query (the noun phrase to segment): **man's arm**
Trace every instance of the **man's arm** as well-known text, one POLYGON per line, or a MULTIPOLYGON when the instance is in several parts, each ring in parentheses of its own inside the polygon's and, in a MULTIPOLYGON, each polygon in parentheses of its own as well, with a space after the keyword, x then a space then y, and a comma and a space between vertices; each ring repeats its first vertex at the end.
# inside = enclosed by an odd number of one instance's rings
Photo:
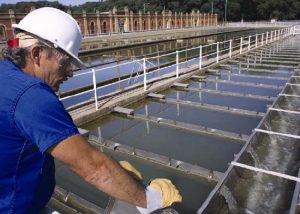
POLYGON ((103 153, 98 151, 91 146, 81 135, 77 134, 68 138, 53 146, 48 151, 53 157, 65 163, 73 170, 87 181, 95 186, 100 190, 116 198, 141 207, 145 207, 147 206, 145 190, 142 185, 138 183, 115 161, 103 153))

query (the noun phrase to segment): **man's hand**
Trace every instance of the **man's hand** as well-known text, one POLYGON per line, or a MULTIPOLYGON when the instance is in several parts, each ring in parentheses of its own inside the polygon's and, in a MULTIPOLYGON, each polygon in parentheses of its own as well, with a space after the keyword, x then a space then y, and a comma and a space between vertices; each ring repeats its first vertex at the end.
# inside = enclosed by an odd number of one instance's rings
POLYGON ((162 206, 163 208, 171 206, 173 203, 177 203, 182 201, 182 197, 177 189, 172 183, 169 179, 159 178, 160 179, 156 179, 152 180, 149 186, 161 192, 162 194, 162 206))
POLYGON ((146 191, 147 208, 145 209, 146 208, 137 207, 140 213, 144 214, 148 214, 154 211, 159 209, 168 207, 172 205, 174 203, 178 203, 182 201, 182 197, 177 189, 172 183, 170 180, 162 178, 158 178, 160 179, 154 179, 147 188, 146 191))

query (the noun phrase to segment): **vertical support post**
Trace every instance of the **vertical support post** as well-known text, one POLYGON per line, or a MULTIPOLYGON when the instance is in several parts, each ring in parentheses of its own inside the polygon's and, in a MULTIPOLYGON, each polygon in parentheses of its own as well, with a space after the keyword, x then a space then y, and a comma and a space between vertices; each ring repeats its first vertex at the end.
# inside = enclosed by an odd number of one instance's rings
POLYGON ((199 69, 202 69, 202 45, 200 45, 199 50, 199 69))
POLYGON ((251 36, 249 36, 248 41, 248 51, 250 51, 251 45, 251 36))
POLYGON ((93 77, 93 81, 94 91, 95 105, 95 109, 98 110, 98 106, 97 93, 97 85, 96 78, 95 69, 92 69, 93 77))
POLYGON ((270 34, 270 42, 274 41, 273 40, 273 36, 272 38, 273 34, 273 31, 271 31, 270 34))
POLYGON ((263 43, 264 39, 264 33, 262 33, 261 45, 265 44, 263 43))
POLYGON ((119 84, 118 85, 119 90, 121 90, 121 81, 119 80, 121 80, 120 65, 119 66, 120 63, 118 55, 116 58, 117 62, 117 67, 118 81, 119 84))
POLYGON ((220 62, 219 61, 219 42, 217 42, 217 56, 216 63, 220 62))
POLYGON ((158 52, 157 60, 158 72, 158 76, 160 76, 160 58, 159 49, 158 51, 157 54, 158 52))
POLYGON ((143 58, 143 62, 144 76, 144 91, 147 91, 147 85, 146 70, 146 58, 143 58))
POLYGON ((255 46, 257 49, 258 43, 258 34, 256 34, 255 37, 255 46))
POLYGON ((186 66, 187 68, 188 66, 188 62, 187 64, 188 58, 188 53, 187 55, 188 49, 186 48, 185 56, 186 64, 185 62, 186 66))
POLYGON ((266 45, 268 43, 269 33, 270 32, 267 32, 266 37, 266 45))
POLYGON ((295 34, 296 26, 294 26, 293 29, 293 37, 295 34))
POLYGON ((233 57, 232 56, 232 40, 231 38, 229 45, 229 58, 233 57))
POLYGON ((176 51, 176 78, 180 77, 179 76, 179 54, 177 49, 176 51))
POLYGON ((240 54, 242 54, 243 42, 243 37, 241 37, 240 40, 240 54))
POLYGON ((279 30, 278 39, 280 39, 282 37, 283 29, 281 29, 279 30))
MULTIPOLYGON (((146 121, 146 126, 147 134, 151 133, 150 132, 150 130, 149 121, 146 121)), ((147 117, 149 116, 148 109, 148 104, 145 104, 145 113, 147 117)))

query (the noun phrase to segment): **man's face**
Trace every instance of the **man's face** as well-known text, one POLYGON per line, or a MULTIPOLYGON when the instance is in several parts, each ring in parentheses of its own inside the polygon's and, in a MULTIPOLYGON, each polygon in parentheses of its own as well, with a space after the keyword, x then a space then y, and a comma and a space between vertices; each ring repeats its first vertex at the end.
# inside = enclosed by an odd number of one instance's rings
POLYGON ((65 54, 56 49, 48 49, 50 50, 45 49, 42 53, 40 64, 40 70, 36 76, 44 80, 51 87, 54 92, 58 91, 59 89, 60 84, 67 80, 68 78, 73 76, 73 72, 70 58, 65 54))

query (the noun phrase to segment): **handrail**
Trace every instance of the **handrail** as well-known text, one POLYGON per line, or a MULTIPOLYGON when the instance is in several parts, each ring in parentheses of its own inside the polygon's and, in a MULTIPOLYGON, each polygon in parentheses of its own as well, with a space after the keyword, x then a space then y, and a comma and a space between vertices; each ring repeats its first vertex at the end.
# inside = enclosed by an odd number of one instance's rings
MULTIPOLYGON (((240 54, 247 52, 254 48, 260 47, 271 42, 273 42, 282 38, 295 34, 295 27, 293 26, 276 30, 264 32, 265 33, 250 35, 244 38, 234 39, 223 41, 182 50, 178 50, 167 54, 144 58, 102 68, 96 69, 92 69, 86 72, 74 75, 74 77, 81 76, 89 74, 93 74, 93 89, 82 92, 62 98, 61 101, 93 91, 94 91, 95 108, 98 110, 98 98, 99 100, 97 90, 117 84, 119 85, 126 80, 128 80, 127 86, 129 86, 131 77, 133 79, 133 70, 130 77, 111 83, 97 87, 96 74, 101 71, 113 69, 119 69, 124 66, 137 63, 141 65, 143 72, 135 72, 135 79, 134 83, 138 81, 143 81, 144 89, 147 92, 147 83, 151 78, 147 79, 147 75, 157 72, 159 76, 163 70, 165 71, 175 65, 175 70, 169 71, 168 74, 173 72, 177 79, 180 75, 180 69, 179 65, 187 64, 190 62, 195 61, 194 65, 198 65, 200 70, 204 68, 203 60, 212 60, 218 63, 220 59, 225 57, 232 58, 232 51, 236 51, 239 49, 240 54), (175 57, 168 61, 168 57, 172 56, 173 54, 175 57), (185 53, 184 59, 179 55, 185 53), (213 58, 208 58, 214 55, 216 56, 213 58), (161 60, 163 57, 167 62, 161 60), (161 65, 168 65, 162 68, 161 65), (149 60, 157 60, 153 62, 149 60), (151 65, 147 67, 147 63, 151 65), (175 62, 175 63, 170 65, 169 64, 175 62)), ((120 88, 116 89, 120 91, 120 88)))

